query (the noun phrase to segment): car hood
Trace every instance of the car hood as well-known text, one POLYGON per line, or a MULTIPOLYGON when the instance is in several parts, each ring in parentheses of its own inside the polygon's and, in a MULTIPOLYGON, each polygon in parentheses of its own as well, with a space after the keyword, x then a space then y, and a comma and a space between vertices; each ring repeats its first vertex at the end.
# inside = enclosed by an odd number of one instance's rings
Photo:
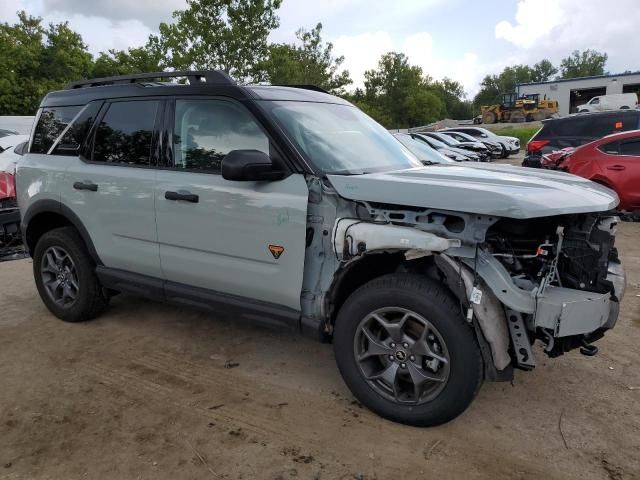
POLYGON ((504 165, 466 164, 442 164, 397 171, 356 175, 326 175, 339 195, 347 199, 405 206, 439 209, 522 219, 568 214, 612 210, 618 203, 618 197, 612 190, 583 178, 561 172, 529 169, 504 165))

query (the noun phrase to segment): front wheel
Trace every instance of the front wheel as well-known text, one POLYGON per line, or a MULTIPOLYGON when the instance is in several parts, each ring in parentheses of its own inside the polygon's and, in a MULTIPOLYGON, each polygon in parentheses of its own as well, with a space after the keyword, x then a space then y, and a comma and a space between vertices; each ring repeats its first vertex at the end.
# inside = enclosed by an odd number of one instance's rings
POLYGON ((349 297, 339 312, 334 331, 334 349, 338 367, 348 387, 360 402, 383 417, 402 423, 418 426, 433 426, 447 422, 461 414, 474 399, 483 381, 483 362, 473 329, 462 318, 459 305, 445 288, 433 280, 413 274, 393 274, 380 277, 364 285, 349 297))

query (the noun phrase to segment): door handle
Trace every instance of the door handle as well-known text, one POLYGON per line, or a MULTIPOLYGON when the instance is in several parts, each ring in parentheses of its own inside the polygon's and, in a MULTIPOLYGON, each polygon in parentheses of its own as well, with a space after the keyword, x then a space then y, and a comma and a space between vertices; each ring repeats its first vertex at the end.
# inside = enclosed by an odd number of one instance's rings
POLYGON ((617 171, 621 171, 625 170, 626 167, 623 165, 612 165, 606 167, 607 169, 617 171))
POLYGON ((167 191, 165 193, 165 199, 175 201, 186 201, 192 203, 199 203, 199 196, 195 194, 189 192, 185 192, 167 191))
POLYGON ((95 192, 98 190, 98 185, 93 183, 90 181, 85 181, 83 182, 76 182, 73 184, 73 188, 77 190, 83 190, 95 192))

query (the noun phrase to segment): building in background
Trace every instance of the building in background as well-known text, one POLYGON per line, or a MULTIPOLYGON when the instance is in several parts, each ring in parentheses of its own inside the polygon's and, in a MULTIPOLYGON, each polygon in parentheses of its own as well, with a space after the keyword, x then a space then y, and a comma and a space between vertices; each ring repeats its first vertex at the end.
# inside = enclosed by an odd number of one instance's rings
POLYGON ((607 75, 554 80, 541 82, 518 84, 516 90, 519 96, 529 94, 540 94, 540 98, 559 100, 559 115, 565 115, 577 112, 577 106, 587 103, 592 98, 596 96, 625 93, 637 93, 640 98, 640 72, 634 72, 614 75, 607 75))

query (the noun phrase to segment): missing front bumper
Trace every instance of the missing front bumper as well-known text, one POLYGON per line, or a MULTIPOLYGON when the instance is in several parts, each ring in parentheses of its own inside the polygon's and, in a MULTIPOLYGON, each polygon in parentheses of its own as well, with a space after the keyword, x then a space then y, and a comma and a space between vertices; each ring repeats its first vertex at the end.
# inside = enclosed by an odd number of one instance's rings
POLYGON ((623 267, 620 263, 613 261, 609 263, 607 279, 613 284, 614 293, 597 293, 551 286, 547 287, 542 295, 537 298, 537 307, 535 317, 535 327, 543 329, 548 332, 555 338, 559 338, 582 335, 588 335, 600 330, 604 331, 614 327, 619 314, 620 304, 624 295, 626 281, 623 267))

